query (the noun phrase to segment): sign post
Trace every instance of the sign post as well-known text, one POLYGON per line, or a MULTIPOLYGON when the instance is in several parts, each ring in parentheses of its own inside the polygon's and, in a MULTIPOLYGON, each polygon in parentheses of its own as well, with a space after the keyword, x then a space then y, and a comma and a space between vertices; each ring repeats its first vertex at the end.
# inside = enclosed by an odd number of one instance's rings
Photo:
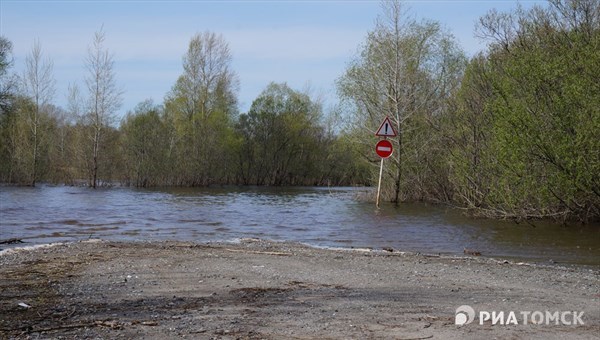
POLYGON ((376 201, 376 207, 379 208, 379 201, 380 197, 381 185, 383 170, 383 165, 384 159, 388 158, 392 155, 393 151, 393 146, 391 142, 386 137, 394 137, 397 135, 395 130, 389 118, 390 117, 386 117, 375 134, 377 136, 385 138, 380 140, 376 145, 375 150, 378 156, 381 157, 378 185, 376 201))
POLYGON ((380 164, 379 180, 378 181, 378 187, 376 201, 376 207, 379 208, 379 202, 380 196, 381 184, 383 168, 383 163, 384 159, 382 156, 380 164))

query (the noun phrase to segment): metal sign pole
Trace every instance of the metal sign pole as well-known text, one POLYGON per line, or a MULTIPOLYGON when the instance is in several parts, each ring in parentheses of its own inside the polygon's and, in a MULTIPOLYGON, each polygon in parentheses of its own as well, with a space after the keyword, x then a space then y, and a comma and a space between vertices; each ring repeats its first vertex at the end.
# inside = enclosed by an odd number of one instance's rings
POLYGON ((384 158, 381 158, 380 168, 379 177, 377 194, 376 201, 376 207, 379 208, 379 204, 381 185, 383 168, 383 164, 384 158))

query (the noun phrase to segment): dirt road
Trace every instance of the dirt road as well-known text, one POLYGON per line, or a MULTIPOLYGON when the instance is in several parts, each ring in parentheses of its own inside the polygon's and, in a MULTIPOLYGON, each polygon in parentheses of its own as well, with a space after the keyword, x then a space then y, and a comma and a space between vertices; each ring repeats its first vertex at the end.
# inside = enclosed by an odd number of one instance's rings
POLYGON ((475 257, 443 257, 384 251, 316 249, 297 244, 244 240, 239 244, 143 243, 121 243, 94 241, 58 245, 33 249, 0 252, 0 338, 144 338, 153 339, 189 338, 206 339, 452 339, 549 339, 553 338, 597 339, 600 332, 600 273, 598 269, 583 268, 543 267, 475 257), (584 324, 566 325, 551 318, 550 324, 532 324, 532 314, 525 326, 521 312, 564 312, 566 321, 573 323, 572 312, 577 312, 584 324), (515 312, 518 324, 500 325, 488 320, 480 324, 480 311, 515 312), (470 305, 476 312, 474 322, 461 326, 455 325, 455 310, 462 305, 470 305))

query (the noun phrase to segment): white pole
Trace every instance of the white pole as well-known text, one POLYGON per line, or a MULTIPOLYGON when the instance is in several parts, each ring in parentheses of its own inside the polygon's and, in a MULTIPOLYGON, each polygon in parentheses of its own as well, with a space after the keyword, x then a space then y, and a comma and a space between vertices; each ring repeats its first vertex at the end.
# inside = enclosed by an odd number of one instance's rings
POLYGON ((379 208, 379 202, 381 186, 382 177, 383 165, 384 158, 381 158, 380 168, 379 177, 377 194, 376 201, 376 207, 379 208))

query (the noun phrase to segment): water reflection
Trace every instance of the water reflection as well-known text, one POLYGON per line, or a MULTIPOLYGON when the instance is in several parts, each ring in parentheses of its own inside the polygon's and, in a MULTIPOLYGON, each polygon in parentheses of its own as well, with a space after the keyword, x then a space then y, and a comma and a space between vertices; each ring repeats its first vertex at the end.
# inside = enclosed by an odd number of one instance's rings
POLYGON ((94 237, 116 240, 161 240, 170 239, 202 242, 252 237, 303 242, 317 246, 391 248, 402 250, 431 253, 462 254, 464 248, 475 249, 485 256, 522 259, 530 261, 600 265, 600 226, 563 226, 538 222, 535 226, 498 221, 467 219, 457 211, 425 204, 404 204, 399 207, 384 203, 379 211, 371 204, 353 199, 363 189, 343 188, 267 188, 257 187, 200 189, 178 188, 144 190, 121 188, 92 190, 87 188, 42 186, 37 188, 0 187, 0 239, 18 238, 37 243, 78 240, 94 237))

